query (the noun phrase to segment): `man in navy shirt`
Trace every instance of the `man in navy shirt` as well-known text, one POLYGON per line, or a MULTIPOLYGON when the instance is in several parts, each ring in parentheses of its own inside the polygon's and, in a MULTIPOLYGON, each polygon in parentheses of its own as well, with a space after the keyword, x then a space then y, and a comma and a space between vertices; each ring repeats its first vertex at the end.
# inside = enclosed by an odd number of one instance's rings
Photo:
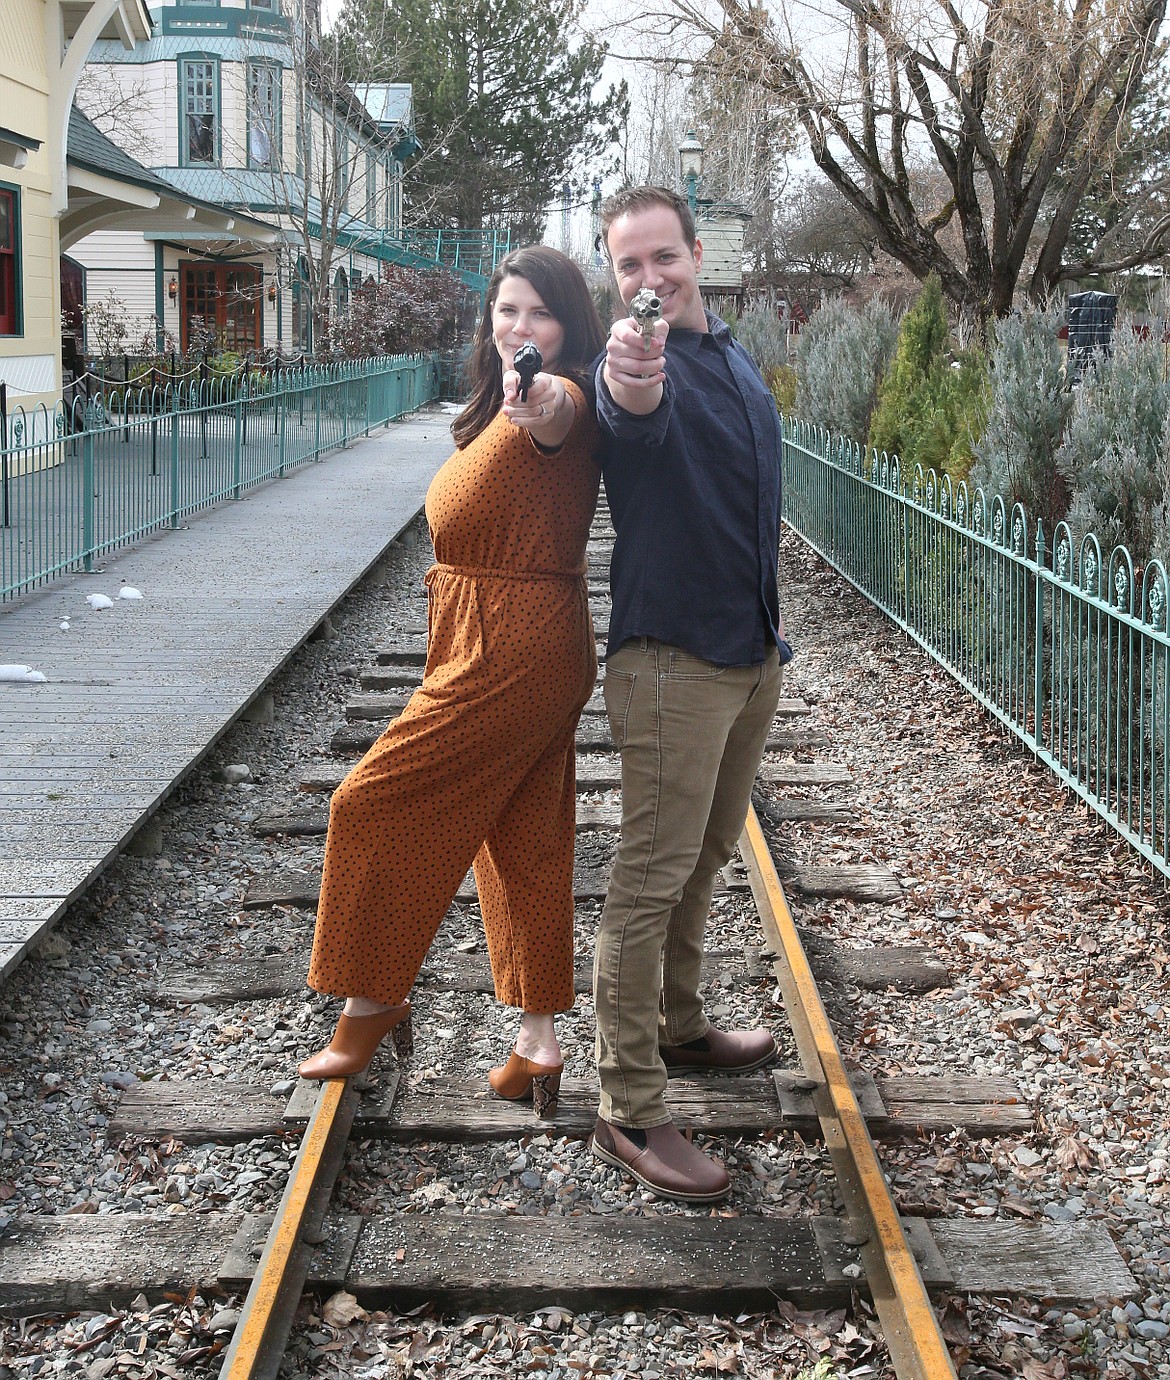
POLYGON ((596 380, 605 485, 616 534, 611 570, 612 605, 604 689, 614 744, 622 750, 623 830, 598 935, 594 970, 600 1103, 593 1153, 661 1196, 696 1202, 721 1200, 730 1190, 726 1169, 687 1140, 673 1124, 664 1100, 668 1070, 748 1071, 774 1059, 776 1047, 770 1031, 719 1031, 706 1019, 699 990, 704 934, 716 875, 735 850, 790 653, 783 639, 777 588, 781 437, 776 406, 754 363, 718 318, 705 312, 697 280, 703 251, 687 201, 666 188, 638 187, 614 195, 602 209, 602 228, 621 298, 627 304, 645 287, 662 301, 662 318, 647 339, 631 318, 614 324, 596 380))

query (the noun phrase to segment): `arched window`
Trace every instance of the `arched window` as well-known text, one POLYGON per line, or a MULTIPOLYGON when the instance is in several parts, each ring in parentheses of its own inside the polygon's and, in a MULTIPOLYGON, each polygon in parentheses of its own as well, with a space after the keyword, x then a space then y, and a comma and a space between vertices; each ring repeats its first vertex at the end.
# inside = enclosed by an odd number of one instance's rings
POLYGON ((334 305, 337 316, 341 316, 347 311, 349 302, 349 288, 348 279, 344 269, 339 268, 334 278, 334 305))

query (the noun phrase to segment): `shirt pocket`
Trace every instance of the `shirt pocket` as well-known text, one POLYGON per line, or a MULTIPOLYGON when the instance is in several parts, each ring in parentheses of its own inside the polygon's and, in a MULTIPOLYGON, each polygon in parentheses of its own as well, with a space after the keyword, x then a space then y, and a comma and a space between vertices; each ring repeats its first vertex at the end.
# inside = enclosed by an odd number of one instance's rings
POLYGON ((679 412, 684 422, 682 433, 687 453, 694 461, 708 465, 728 455, 729 449, 741 447, 745 435, 750 437, 750 430, 741 404, 737 413, 736 401, 716 390, 707 391, 688 388, 681 390, 679 412))

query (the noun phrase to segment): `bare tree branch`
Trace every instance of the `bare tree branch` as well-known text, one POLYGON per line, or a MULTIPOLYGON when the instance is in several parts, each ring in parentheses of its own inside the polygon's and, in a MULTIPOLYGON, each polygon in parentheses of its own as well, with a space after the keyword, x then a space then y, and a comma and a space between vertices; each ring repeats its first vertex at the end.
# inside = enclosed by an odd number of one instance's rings
POLYGON ((1168 0, 977 0, 820 0, 816 42, 798 42, 799 21, 811 8, 792 0, 660 0, 666 12, 683 21, 683 33, 720 45, 738 59, 740 69, 794 114, 823 173, 863 219, 878 244, 920 279, 934 272, 960 313, 980 321, 1010 310, 1018 286, 1044 301, 1056 284, 1081 271, 1114 271, 1163 257, 1162 236, 1151 233, 1123 253, 1065 262, 1069 237, 1087 186, 1107 161, 1158 58, 1157 38, 1168 0), (913 180, 927 153, 946 190, 942 196, 926 197, 913 180))

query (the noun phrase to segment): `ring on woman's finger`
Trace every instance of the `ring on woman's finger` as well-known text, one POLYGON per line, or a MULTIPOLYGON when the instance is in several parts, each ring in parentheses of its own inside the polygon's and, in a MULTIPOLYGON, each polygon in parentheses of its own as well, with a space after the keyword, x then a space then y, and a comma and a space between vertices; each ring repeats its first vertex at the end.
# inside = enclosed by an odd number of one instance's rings
POLYGON ((545 404, 541 403, 539 416, 543 418, 547 415, 547 410, 545 404))

